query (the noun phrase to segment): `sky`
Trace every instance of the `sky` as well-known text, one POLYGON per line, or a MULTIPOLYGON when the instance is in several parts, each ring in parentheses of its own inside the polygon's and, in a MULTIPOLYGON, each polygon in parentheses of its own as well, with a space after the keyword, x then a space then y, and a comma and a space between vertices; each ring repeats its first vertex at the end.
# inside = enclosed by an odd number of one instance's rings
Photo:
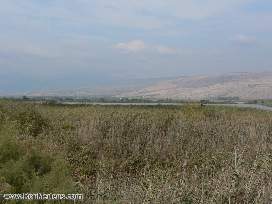
POLYGON ((272 71, 272 0, 266 0, 110 0, 0 0, 0 93, 18 93, 24 91, 55 89, 64 89, 110 85, 118 84, 120 81, 133 79, 175 77, 183 75, 210 75, 234 72, 253 72, 272 71))

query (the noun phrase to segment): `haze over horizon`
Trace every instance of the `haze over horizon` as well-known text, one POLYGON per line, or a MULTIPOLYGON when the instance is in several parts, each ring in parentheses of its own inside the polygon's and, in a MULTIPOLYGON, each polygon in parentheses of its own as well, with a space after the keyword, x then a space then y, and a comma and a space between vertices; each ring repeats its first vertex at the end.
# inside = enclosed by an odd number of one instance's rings
POLYGON ((177 77, 183 75, 210 75, 234 72, 259 72, 272 71, 272 61, 271 57, 272 43, 272 1, 264 0, 193 0, 189 1, 181 0, 132 0, 128 1, 122 0, 109 1, 105 0, 43 0, 2 0, 0 6, 0 94, 14 93, 44 89, 64 89, 94 86, 103 86, 117 84, 124 80, 143 78, 177 77))

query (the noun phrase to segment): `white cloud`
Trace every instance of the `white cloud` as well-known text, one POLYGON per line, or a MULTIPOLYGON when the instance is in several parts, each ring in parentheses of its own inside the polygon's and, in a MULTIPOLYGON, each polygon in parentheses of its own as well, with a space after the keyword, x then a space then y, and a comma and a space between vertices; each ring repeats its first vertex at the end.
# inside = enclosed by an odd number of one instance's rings
POLYGON ((141 40, 134 40, 129 42, 123 43, 125 42, 121 43, 119 43, 113 47, 115 47, 115 48, 130 52, 138 52, 143 50, 147 48, 146 44, 141 40))
POLYGON ((128 52, 134 52, 132 53, 147 51, 154 52, 156 53, 169 55, 178 53, 176 52, 178 51, 174 48, 169 47, 161 45, 154 45, 145 43, 143 40, 131 40, 133 41, 119 43, 114 46, 114 48, 122 50, 128 52))
POLYGON ((169 55, 178 53, 176 52, 178 51, 174 48, 162 46, 158 46, 156 47, 157 51, 161 54, 168 54, 169 55))
POLYGON ((235 35, 234 42, 235 42, 242 45, 248 45, 255 44, 257 41, 255 37, 251 36, 243 35, 244 34, 240 34, 236 36, 235 35))

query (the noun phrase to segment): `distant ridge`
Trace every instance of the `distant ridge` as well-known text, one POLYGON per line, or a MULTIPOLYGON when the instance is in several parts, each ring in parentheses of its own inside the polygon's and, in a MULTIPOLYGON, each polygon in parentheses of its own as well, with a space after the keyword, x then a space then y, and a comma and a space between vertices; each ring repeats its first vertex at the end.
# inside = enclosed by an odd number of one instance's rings
POLYGON ((241 99, 272 99, 272 72, 252 73, 244 72, 231 73, 222 75, 212 76, 207 76, 203 75, 197 76, 184 76, 180 77, 170 80, 165 80, 135 91, 123 93, 119 96, 128 97, 136 97, 159 98, 193 99, 205 99, 223 97, 238 97, 241 99))
POLYGON ((82 97, 124 97, 137 98, 141 97, 153 99, 164 99, 166 98, 192 100, 209 99, 214 99, 224 97, 237 97, 241 99, 246 99, 250 100, 259 99, 272 99, 272 72, 251 73, 247 72, 236 72, 232 73, 210 76, 205 75, 191 76, 182 76, 174 78, 148 79, 134 80, 132 83, 125 80, 122 86, 114 85, 110 86, 89 88, 88 87, 82 88, 63 90, 38 91, 22 94, 29 96, 59 96, 82 97))

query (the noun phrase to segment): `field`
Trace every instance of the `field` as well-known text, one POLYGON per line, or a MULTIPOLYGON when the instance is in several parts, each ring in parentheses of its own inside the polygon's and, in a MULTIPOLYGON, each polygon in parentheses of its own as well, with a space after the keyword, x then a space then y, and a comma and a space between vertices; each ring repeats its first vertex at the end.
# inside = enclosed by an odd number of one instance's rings
POLYGON ((272 100, 261 100, 257 101, 257 103, 261 104, 272 107, 272 100))
POLYGON ((3 99, 0 103, 0 193, 40 192, 59 193, 85 193, 85 203, 232 203, 270 203, 272 198, 272 113, 268 112, 246 109, 215 107, 202 107, 198 105, 176 106, 132 106, 126 107, 122 106, 46 105, 13 102, 3 99))

